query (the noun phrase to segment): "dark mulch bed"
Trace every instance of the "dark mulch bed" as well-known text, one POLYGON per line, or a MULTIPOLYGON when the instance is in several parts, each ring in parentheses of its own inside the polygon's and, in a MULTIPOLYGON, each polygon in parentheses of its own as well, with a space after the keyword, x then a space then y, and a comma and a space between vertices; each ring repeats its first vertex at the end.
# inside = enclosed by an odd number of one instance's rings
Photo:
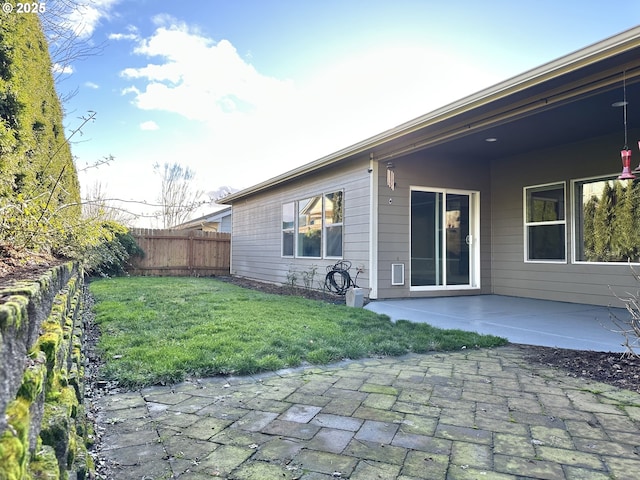
POLYGON ((573 350, 525 345, 519 345, 524 351, 524 358, 531 362, 566 370, 567 376, 586 379, 603 383, 640 393, 640 357, 618 353, 573 350))
POLYGON ((241 287, 260 291, 266 293, 281 295, 293 295, 310 299, 324 301, 336 304, 345 304, 345 297, 330 292, 326 290, 309 289, 298 286, 284 285, 257 281, 239 277, 227 276, 217 276, 216 279, 230 283, 241 287))
POLYGON ((0 244, 0 288, 7 287, 19 281, 25 281, 36 280, 51 268, 64 262, 64 260, 57 259, 49 255, 37 254, 24 250, 17 249, 5 244, 0 244))

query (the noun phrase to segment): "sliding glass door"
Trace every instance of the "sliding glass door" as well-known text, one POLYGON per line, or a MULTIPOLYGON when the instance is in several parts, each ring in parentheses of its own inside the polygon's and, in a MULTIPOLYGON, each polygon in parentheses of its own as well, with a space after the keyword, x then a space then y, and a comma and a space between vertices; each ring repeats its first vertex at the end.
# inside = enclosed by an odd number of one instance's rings
POLYGON ((479 283, 478 275, 476 246, 477 238, 477 192, 413 189, 411 193, 411 286, 417 289, 477 287, 479 283))

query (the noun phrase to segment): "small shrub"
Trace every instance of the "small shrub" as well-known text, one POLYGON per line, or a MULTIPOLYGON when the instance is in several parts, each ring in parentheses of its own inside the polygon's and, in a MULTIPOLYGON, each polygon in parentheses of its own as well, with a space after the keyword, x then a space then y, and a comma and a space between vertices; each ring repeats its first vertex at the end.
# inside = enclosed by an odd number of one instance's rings
POLYGON ((624 341, 623 345, 627 350, 623 355, 636 357, 640 357, 640 353, 635 350, 640 348, 640 275, 630 264, 631 273, 638 286, 637 292, 633 293, 628 292, 624 297, 614 294, 618 299, 624 303, 626 309, 629 314, 629 318, 623 319, 619 318, 611 312, 610 317, 612 321, 618 328, 618 332, 624 337, 624 341))
POLYGON ((126 274, 126 270, 129 258, 133 256, 142 256, 144 253, 126 227, 118 224, 115 222, 109 221, 103 223, 101 227, 101 236, 102 241, 95 245, 87 247, 84 259, 84 266, 87 274, 93 276, 120 276, 126 274))
POLYGON ((298 272, 294 270, 292 266, 290 266, 288 271, 286 275, 287 281, 287 285, 292 289, 296 288, 298 277, 298 272))
POLYGON ((318 268, 317 265, 312 265, 309 269, 301 272, 303 282, 305 289, 309 290, 313 288, 314 283, 318 268))

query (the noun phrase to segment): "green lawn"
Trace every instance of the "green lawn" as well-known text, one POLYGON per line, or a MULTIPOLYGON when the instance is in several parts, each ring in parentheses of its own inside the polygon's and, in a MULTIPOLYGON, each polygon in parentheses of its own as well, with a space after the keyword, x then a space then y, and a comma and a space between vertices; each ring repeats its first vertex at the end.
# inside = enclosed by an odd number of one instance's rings
POLYGON ((506 339, 457 330, 442 330, 423 324, 413 324, 407 321, 391 322, 388 317, 364 310, 291 296, 272 295, 242 288, 210 278, 182 278, 124 277, 98 280, 90 282, 90 290, 96 300, 94 308, 96 321, 101 333, 98 346, 105 363, 102 372, 103 377, 129 387, 178 382, 189 376, 201 377, 222 374, 241 375, 298 366, 304 363, 323 364, 347 358, 354 359, 377 355, 397 356, 410 352, 419 353, 479 347, 492 347, 506 344, 506 339))

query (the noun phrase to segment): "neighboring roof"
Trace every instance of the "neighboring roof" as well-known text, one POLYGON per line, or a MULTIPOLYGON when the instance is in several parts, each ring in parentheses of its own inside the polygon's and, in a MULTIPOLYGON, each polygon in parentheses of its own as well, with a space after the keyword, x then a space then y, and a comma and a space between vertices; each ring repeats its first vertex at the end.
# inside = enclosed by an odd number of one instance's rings
MULTIPOLYGON (((622 99, 622 81, 624 72, 629 103, 635 98, 640 106, 640 25, 497 84, 360 142, 223 198, 219 203, 231 204, 235 201, 365 153, 380 162, 408 153, 429 148, 441 156, 451 158, 471 155, 475 158, 505 156, 520 151, 576 141, 622 130, 622 119, 619 109, 610 108, 612 103, 622 99), (478 143, 489 136, 500 139, 489 146, 478 143)), ((637 122, 630 121, 629 126, 640 125, 640 109, 636 109, 637 122)))
POLYGON ((223 218, 231 215, 232 214, 230 206, 229 206, 216 211, 200 217, 195 219, 193 219, 173 227, 175 229, 188 229, 198 227, 203 225, 207 223, 211 223, 220 222, 223 218))

